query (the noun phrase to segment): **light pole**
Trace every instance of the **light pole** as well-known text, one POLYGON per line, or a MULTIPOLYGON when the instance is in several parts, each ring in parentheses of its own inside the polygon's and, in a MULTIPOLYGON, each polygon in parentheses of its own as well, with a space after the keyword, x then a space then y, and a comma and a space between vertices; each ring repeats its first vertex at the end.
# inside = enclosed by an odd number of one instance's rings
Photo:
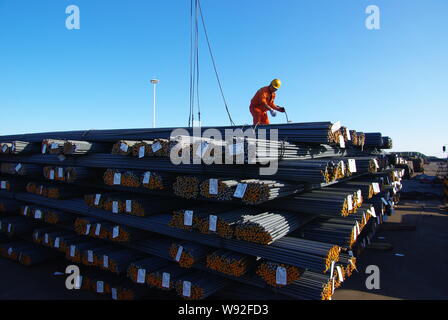
POLYGON ((156 86, 160 81, 156 79, 152 79, 151 82, 153 85, 153 119, 153 128, 156 128, 156 86))

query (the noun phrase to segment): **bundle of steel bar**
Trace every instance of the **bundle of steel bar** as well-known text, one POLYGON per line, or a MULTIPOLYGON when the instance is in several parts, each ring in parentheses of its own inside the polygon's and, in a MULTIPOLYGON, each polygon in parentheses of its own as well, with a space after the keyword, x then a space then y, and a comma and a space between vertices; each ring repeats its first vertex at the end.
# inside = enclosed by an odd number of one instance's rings
POLYGON ((66 212, 56 210, 52 209, 46 209, 45 212, 44 217, 44 221, 49 224, 59 225, 66 226, 72 226, 75 221, 77 217, 76 215, 66 212))
POLYGON ((15 175, 31 177, 40 177, 42 174, 42 167, 37 165, 31 164, 13 163, 3 162, 5 163, 1 163, 0 172, 3 174, 15 175))
POLYGON ((0 177, 0 190, 5 190, 9 192, 21 192, 25 190, 26 186, 26 182, 25 180, 14 177, 0 177))
POLYGON ((393 142, 392 138, 388 137, 382 137, 382 144, 381 149, 392 149, 393 147, 393 142))
POLYGON ((187 199, 194 199, 198 198, 199 192, 199 186, 201 182, 200 178, 195 176, 178 176, 173 184, 173 190, 174 194, 180 197, 187 199))
POLYGON ((274 210, 283 210, 293 212, 312 214, 316 215, 337 216, 347 216, 357 211, 357 206, 354 205, 353 192, 340 192, 327 188, 322 188, 324 189, 315 190, 297 195, 269 202, 263 205, 263 207, 270 208, 274 210))
POLYGON ((195 272, 180 277, 180 278, 176 283, 176 290, 179 296, 187 300, 202 300, 223 289, 228 285, 232 283, 229 281, 217 276, 206 274, 202 272, 195 272))
POLYGON ((163 259, 156 257, 147 257, 147 258, 131 262, 127 270, 127 275, 129 279, 136 283, 140 284, 144 284, 148 283, 149 285, 148 277, 150 274, 163 268, 168 267, 171 263, 163 259))
POLYGON ((124 171, 120 170, 108 169, 104 174, 104 184, 111 186, 115 186, 119 185, 133 188, 137 188, 141 187, 141 180, 142 172, 132 171, 124 171))
POLYGON ((260 276, 266 283, 274 287, 283 287, 288 285, 299 279, 304 270, 298 268, 294 266, 287 265, 269 261, 262 261, 259 265, 257 269, 256 274, 260 276))
POLYGON ((64 148, 65 140, 55 139, 49 139, 43 138, 45 139, 40 139, 42 140, 41 153, 44 154, 48 154, 59 155, 63 154, 64 150, 64 148))
POLYGON ((304 224, 301 216, 295 213, 269 211, 271 212, 266 212, 256 215, 244 215, 241 220, 236 223, 235 231, 235 235, 237 239, 261 244, 268 245, 294 231, 304 224))
POLYGON ((200 193, 201 197, 208 199, 216 199, 222 201, 230 201, 235 193, 237 187, 239 183, 237 180, 217 179, 208 179, 203 181, 200 185, 200 193))
POLYGON ((290 296, 299 297, 303 300, 330 300, 333 295, 334 291, 334 278, 332 278, 328 275, 321 274, 308 271, 305 271, 298 280, 289 285, 282 288, 278 289, 278 293, 284 294, 290 296))
POLYGON ((105 244, 101 242, 94 242, 89 246, 82 249, 80 253, 81 257, 81 263, 87 266, 100 267, 103 262, 103 254, 107 253, 111 253, 113 250, 117 250, 115 247, 109 244, 105 244))
POLYGON ((14 213, 19 211, 20 209, 21 204, 18 200, 0 198, 0 212, 5 213, 14 213))
POLYGON ((226 250, 217 250, 207 255, 206 260, 206 265, 209 269, 225 274, 236 277, 239 277, 244 275, 256 265, 256 258, 251 256, 244 255, 230 251, 226 250))
POLYGON ((170 227, 182 229, 191 231, 198 228, 202 221, 207 220, 210 215, 216 215, 223 212, 231 210, 231 207, 225 205, 217 204, 207 204, 201 206, 190 209, 183 209, 174 211, 171 219, 168 224, 170 227))
POLYGON ((89 240, 91 239, 82 238, 81 240, 74 242, 68 246, 66 246, 66 260, 76 263, 82 263, 82 252, 91 248, 98 246, 99 241, 89 240))
POLYGON ((115 248, 108 251, 102 252, 102 261, 100 261, 99 266, 102 270, 107 270, 116 274, 126 274, 129 266, 132 262, 143 259, 143 258, 149 256, 139 251, 129 249, 119 248, 115 248))
POLYGON ((91 217, 78 217, 74 223, 74 229, 76 233, 80 235, 89 236, 95 238, 107 239, 111 236, 109 232, 111 223, 109 223, 99 219, 91 217))
POLYGON ((71 156, 83 155, 91 153, 106 153, 110 151, 112 147, 110 144, 104 143, 94 143, 83 141, 68 140, 64 142, 63 151, 64 155, 73 155, 71 156))
POLYGON ((131 154, 133 149, 133 146, 139 143, 139 141, 138 141, 121 140, 115 143, 114 143, 111 154, 125 155, 126 156, 131 154))
POLYGON ((6 233, 9 236, 22 236, 26 235, 31 234, 36 225, 35 221, 28 220, 18 216, 12 216, 10 217, 5 217, 0 219, 0 232, 6 233))
POLYGON ((176 282, 182 277, 193 272, 191 269, 186 269, 175 265, 170 264, 157 269, 153 271, 146 271, 146 283, 153 288, 160 289, 166 291, 174 290, 176 282))
POLYGON ((38 153, 40 149, 40 144, 38 143, 33 143, 22 141, 12 141, 10 142, 4 142, 0 143, 0 154, 11 154, 18 155, 27 154, 38 153))
POLYGON ((169 254, 172 259, 177 262, 181 267, 186 268, 190 268, 197 263, 205 259, 207 255, 211 250, 211 248, 198 244, 181 241, 176 243, 172 243, 171 247, 169 249, 169 254))
POLYGON ((354 196, 356 200, 355 203, 359 205, 363 203, 364 199, 371 199, 374 195, 378 194, 378 186, 374 185, 369 181, 364 181, 357 179, 330 186, 326 188, 339 191, 354 191, 354 196))
POLYGON ((171 149, 173 145, 173 142, 167 139, 156 139, 149 141, 141 141, 136 144, 132 146, 132 155, 139 158, 150 157, 169 157, 170 155, 171 149))
POLYGON ((96 170, 88 168, 82 167, 44 167, 43 170, 44 177, 49 180, 57 181, 61 181, 71 183, 82 181, 96 180, 99 176, 96 170))
POLYGON ((371 148, 373 147, 380 148, 383 146, 383 142, 382 135, 381 133, 365 133, 365 147, 371 148))
POLYGON ((16 261, 26 266, 31 266, 35 265, 56 259, 58 257, 56 253, 51 250, 41 247, 33 243, 24 241, 17 241, 19 242, 0 243, 0 256, 7 258, 11 260, 16 261))
MULTIPOLYGON (((51 236, 53 234, 61 231, 59 228, 52 226, 48 227, 40 227, 32 231, 32 238, 33 242, 39 244, 47 246, 50 246, 50 242, 51 236)), ((53 245, 51 246, 55 247, 54 244, 54 238, 53 240, 53 245)))
POLYGON ((44 183, 29 182, 26 187, 27 192, 53 199, 67 199, 82 196, 86 193, 89 193, 89 190, 85 188, 79 188, 74 186, 68 185, 52 185, 44 183))

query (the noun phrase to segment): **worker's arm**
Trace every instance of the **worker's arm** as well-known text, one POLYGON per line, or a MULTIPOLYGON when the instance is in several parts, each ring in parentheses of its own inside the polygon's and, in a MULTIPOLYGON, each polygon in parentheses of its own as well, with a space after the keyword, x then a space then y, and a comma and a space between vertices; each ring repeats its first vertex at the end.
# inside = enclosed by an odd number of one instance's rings
POLYGON ((274 101, 273 99, 272 103, 270 103, 269 107, 273 110, 284 113, 285 111, 285 109, 281 107, 276 105, 274 102, 274 101))
POLYGON ((275 110, 271 105, 269 101, 268 100, 268 95, 267 93, 263 93, 260 98, 260 105, 262 105, 266 110, 267 111, 275 110))

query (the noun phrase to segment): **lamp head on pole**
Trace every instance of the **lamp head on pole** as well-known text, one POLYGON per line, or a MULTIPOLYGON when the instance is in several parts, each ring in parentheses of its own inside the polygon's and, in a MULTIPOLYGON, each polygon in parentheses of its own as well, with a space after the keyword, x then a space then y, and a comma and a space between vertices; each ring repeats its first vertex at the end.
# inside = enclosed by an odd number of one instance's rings
POLYGON ((159 83, 161 81, 157 79, 152 79, 151 81, 152 85, 153 83, 154 85, 159 83))

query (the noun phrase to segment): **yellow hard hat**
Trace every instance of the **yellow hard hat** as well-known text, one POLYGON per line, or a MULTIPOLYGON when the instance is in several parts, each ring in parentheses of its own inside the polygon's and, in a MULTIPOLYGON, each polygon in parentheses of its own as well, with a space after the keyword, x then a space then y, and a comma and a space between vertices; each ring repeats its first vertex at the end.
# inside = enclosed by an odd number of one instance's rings
POLYGON ((277 79, 274 79, 271 83, 271 84, 275 89, 279 89, 280 88, 282 84, 281 80, 277 79))

